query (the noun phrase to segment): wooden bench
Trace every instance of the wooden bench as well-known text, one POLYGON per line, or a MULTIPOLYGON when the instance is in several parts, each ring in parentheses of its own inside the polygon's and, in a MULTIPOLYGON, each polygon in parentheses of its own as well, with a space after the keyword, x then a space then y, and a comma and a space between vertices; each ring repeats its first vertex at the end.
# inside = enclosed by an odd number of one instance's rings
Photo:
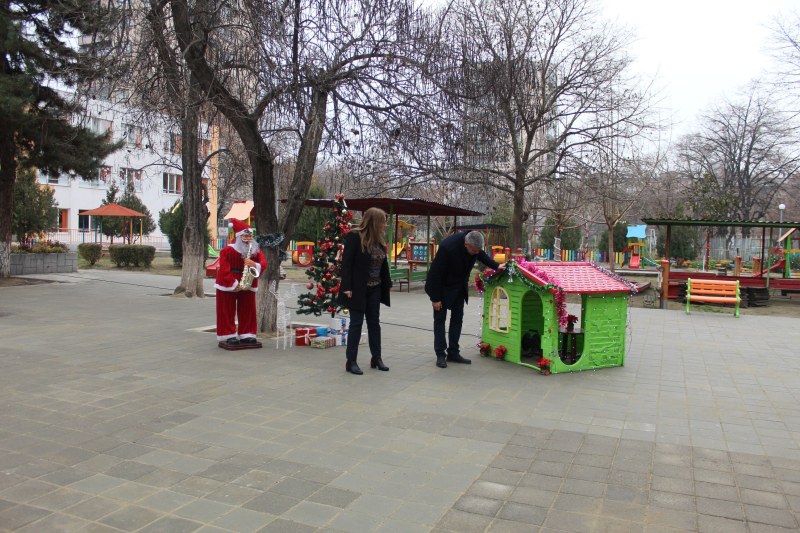
POLYGON ((427 278, 427 270, 415 270, 408 268, 390 268, 390 278, 393 282, 397 282, 401 292, 404 284, 408 286, 407 292, 410 292, 410 283, 416 281, 425 281, 427 278))
POLYGON ((690 310, 690 303, 697 302, 727 304, 731 304, 735 305, 734 317, 739 317, 740 299, 740 292, 739 281, 731 281, 700 279, 694 279, 689 278, 687 281, 686 304, 686 313, 689 314, 690 310))

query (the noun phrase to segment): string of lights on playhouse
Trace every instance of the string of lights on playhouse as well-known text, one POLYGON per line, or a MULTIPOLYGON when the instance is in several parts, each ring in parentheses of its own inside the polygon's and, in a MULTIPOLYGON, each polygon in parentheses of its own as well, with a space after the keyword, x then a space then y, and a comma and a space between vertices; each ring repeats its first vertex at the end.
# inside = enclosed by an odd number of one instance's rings
MULTIPOLYGON (((550 303, 553 307, 559 327, 566 326, 566 334, 570 333, 578 317, 567 314, 566 294, 568 285, 560 286, 567 280, 561 280, 556 273, 550 274, 547 269, 552 268, 552 264, 542 264, 540 268, 535 262, 510 260, 502 272, 489 269, 475 276, 474 284, 483 301, 487 283, 499 289, 505 273, 507 283, 514 283, 536 292, 544 297, 545 292, 553 296, 550 303)), ((622 362, 630 349, 631 313, 629 303, 632 295, 638 292, 636 285, 613 272, 590 262, 580 264, 595 271, 625 287, 624 291, 614 290, 594 292, 587 297, 597 300, 605 300, 611 303, 625 299, 625 309, 624 322, 620 323, 620 315, 612 309, 622 310, 615 304, 601 308, 600 313, 593 311, 591 322, 586 324, 584 328, 590 327, 593 333, 599 324, 605 324, 600 328, 620 331, 623 340, 622 362)), ((564 371, 562 363, 570 366, 576 362, 564 360, 559 342, 558 351, 543 354, 531 365, 545 375, 550 373, 552 363, 559 362, 559 371, 564 371)), ((481 339, 476 346, 483 356, 493 356, 499 360, 505 359, 509 348, 504 343, 491 346, 483 340, 483 329, 484 325, 481 320, 481 339)), ((611 361, 616 356, 615 343, 600 347, 596 346, 591 355, 594 361, 611 361)), ((545 316, 545 335, 552 332, 545 316)), ((580 334, 588 333, 589 329, 584 329, 580 334)))

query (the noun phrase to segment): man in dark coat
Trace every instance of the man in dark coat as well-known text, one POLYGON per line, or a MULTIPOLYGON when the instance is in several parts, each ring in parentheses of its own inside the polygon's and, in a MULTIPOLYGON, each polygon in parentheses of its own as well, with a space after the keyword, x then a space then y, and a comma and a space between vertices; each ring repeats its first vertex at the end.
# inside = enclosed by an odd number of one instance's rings
POLYGON ((496 269, 506 268, 496 262, 483 251, 484 241, 483 235, 478 230, 453 234, 442 241, 428 272, 425 289, 432 303, 434 319, 434 348, 437 358, 436 367, 447 368, 447 361, 471 365, 471 360, 461 356, 459 349, 459 341, 462 327, 464 307, 468 300, 468 285, 471 271, 477 259, 487 266, 496 269), (447 339, 445 335, 445 326, 448 309, 451 313, 447 339))

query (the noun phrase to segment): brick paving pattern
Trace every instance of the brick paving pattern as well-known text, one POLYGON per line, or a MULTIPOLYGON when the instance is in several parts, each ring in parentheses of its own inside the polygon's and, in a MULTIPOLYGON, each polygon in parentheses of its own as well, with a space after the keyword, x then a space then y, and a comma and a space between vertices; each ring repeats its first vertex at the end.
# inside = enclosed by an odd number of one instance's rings
MULTIPOLYGON (((344 349, 276 348, 274 340, 265 340, 263 350, 228 352, 218 349, 212 333, 201 331, 214 324, 214 298, 190 301, 169 296, 178 278, 126 272, 84 271, 43 276, 54 283, 0 288, 0 531, 29 532, 459 532, 784 532, 800 530, 800 373, 800 323, 797 319, 711 313, 631 309, 626 367, 544 377, 522 367, 479 357, 474 346, 479 327, 477 298, 467 307, 462 350, 474 363, 437 369, 433 355, 430 305, 420 288, 392 293, 393 306, 382 310, 385 361, 392 371, 353 376, 344 372, 344 349)), ((362 367, 368 367, 368 346, 360 347, 362 367)), ((325 318, 298 318, 327 325, 325 318)))

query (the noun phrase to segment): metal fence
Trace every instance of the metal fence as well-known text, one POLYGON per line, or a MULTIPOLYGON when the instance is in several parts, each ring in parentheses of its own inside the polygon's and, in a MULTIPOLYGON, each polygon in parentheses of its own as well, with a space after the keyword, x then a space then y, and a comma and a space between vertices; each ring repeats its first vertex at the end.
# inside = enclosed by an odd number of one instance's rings
MULTIPOLYGON (((80 243, 89 243, 112 244, 111 238, 105 235, 98 230, 92 229, 66 229, 47 233, 43 240, 57 241, 68 245, 72 248, 76 248, 80 243)), ((169 250, 169 244, 163 236, 152 236, 144 235, 139 243, 139 234, 134 234, 134 243, 153 246, 158 250, 165 249, 169 250)), ((123 244, 122 238, 114 238, 114 244, 123 244)), ((40 239, 34 239, 33 242, 37 242, 40 239)))

